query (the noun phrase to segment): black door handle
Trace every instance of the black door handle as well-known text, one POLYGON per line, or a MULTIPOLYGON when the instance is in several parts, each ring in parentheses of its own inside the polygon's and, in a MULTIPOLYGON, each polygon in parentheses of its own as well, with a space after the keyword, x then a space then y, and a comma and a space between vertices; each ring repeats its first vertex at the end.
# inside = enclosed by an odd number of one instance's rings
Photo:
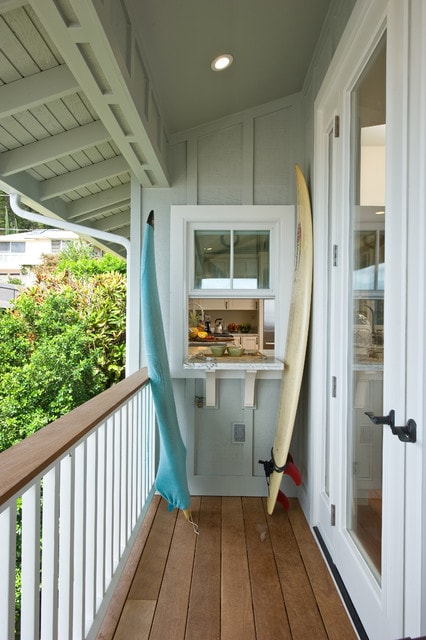
POLYGON ((403 442, 409 442, 416 443, 416 434, 417 426, 415 420, 409 419, 406 426, 395 426, 395 411, 391 409, 387 416, 377 416, 372 412, 365 412, 365 416, 366 414, 374 424, 381 425, 390 425, 393 434, 398 436, 399 440, 403 442))

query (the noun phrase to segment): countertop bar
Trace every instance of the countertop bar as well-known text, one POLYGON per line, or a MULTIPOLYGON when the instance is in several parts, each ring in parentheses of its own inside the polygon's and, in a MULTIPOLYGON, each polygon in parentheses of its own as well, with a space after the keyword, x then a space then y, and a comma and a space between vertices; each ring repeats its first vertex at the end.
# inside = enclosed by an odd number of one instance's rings
POLYGON ((221 356, 212 356, 205 347, 190 347, 188 355, 183 364, 184 369, 209 370, 238 370, 242 371, 249 370, 274 370, 276 371, 283 370, 284 366, 283 362, 272 356, 265 355, 259 352, 252 354, 248 353, 238 357, 231 357, 227 355, 221 356))
POLYGON ((274 377, 280 375, 284 367, 284 363, 273 356, 258 352, 248 353, 238 357, 225 356, 213 356, 209 350, 204 346, 189 347, 189 353, 183 364, 183 368, 205 376, 206 384, 206 396, 205 401, 207 407, 218 407, 216 378, 228 374, 244 378, 244 407, 255 407, 255 383, 257 375, 262 376, 268 375, 268 372, 277 372, 274 377))

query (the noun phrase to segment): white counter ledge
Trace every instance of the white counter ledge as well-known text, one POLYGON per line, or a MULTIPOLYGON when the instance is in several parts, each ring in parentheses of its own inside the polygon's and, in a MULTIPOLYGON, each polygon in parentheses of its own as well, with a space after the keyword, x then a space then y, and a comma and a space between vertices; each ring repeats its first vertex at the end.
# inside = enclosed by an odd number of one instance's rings
POLYGON ((238 357, 231 357, 226 355, 216 357, 210 354, 205 349, 193 348, 189 353, 183 364, 184 369, 195 371, 204 372, 206 379, 206 406, 212 407, 216 406, 216 378, 223 372, 234 372, 239 377, 244 377, 245 382, 244 395, 244 407, 252 407, 255 405, 254 394, 257 372, 281 372, 284 367, 284 363, 273 356, 268 356, 258 352, 248 353, 238 357))

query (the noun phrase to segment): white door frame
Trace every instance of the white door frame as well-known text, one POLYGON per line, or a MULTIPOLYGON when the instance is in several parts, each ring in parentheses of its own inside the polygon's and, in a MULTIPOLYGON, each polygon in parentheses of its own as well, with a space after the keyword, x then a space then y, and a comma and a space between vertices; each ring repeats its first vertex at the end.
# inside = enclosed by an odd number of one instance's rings
MULTIPOLYGON (((399 73, 393 76, 393 93, 396 98, 392 106, 395 121, 400 123, 400 135, 395 141, 390 168, 395 193, 392 195, 406 225, 406 271, 401 275, 405 285, 406 303, 406 384, 404 389, 406 414, 401 413, 399 419, 415 418, 417 425, 417 444, 406 447, 405 508, 405 593, 404 606, 405 618, 404 635, 414 637, 426 634, 426 447, 424 435, 424 426, 426 422, 426 243, 426 3, 422 0, 412 0, 402 3, 392 0, 390 18, 394 31, 393 65, 398 65, 399 73), (401 183, 400 191, 395 183, 399 179, 401 183)), ((395 251, 399 245, 395 237, 395 251)))
MULTIPOLYGON (((402 444, 385 427, 383 444, 385 465, 384 472, 382 588, 375 582, 345 529, 346 500, 344 491, 346 474, 342 452, 346 449, 345 429, 331 431, 331 446, 337 460, 329 500, 323 490, 324 432, 326 405, 326 394, 330 392, 330 380, 324 380, 328 353, 324 338, 327 327, 327 307, 323 285, 326 281, 328 240, 327 215, 327 130, 331 126, 333 113, 341 116, 341 138, 335 143, 334 154, 338 154, 333 195, 341 215, 332 227, 333 243, 340 244, 347 237, 349 170, 350 91, 386 26, 387 32, 387 115, 386 276, 385 312, 386 316, 384 410, 395 409, 398 424, 405 424, 410 416, 419 422, 425 415, 425 376, 424 357, 417 357, 425 348, 425 183, 426 81, 418 77, 411 79, 414 72, 424 71, 425 48, 420 35, 425 33, 426 9, 422 0, 360 0, 356 5, 315 103, 315 132, 314 200, 315 260, 313 304, 312 361, 310 423, 314 424, 311 461, 314 472, 313 523, 318 525, 357 610, 371 638, 400 638, 405 634, 418 635, 425 630, 426 571, 425 566, 425 509, 422 498, 426 493, 426 473, 421 430, 416 444, 402 444), (333 528, 323 524, 331 503, 338 505, 336 524, 333 528), (416 323, 408 311, 416 308, 416 323), (415 253, 406 250, 414 244, 418 245, 415 253), (354 575, 353 567, 357 567, 362 579, 354 575), (406 277, 407 272, 413 274, 412 280, 406 277)), ((334 353, 332 366, 338 381, 338 396, 335 408, 343 425, 346 418, 346 358, 334 353)), ((341 259, 334 277, 334 286, 344 294, 348 270, 347 257, 341 251, 341 259)), ((338 323, 332 336, 341 345, 348 344, 347 328, 338 323)), ((339 310, 335 302, 334 311, 338 314, 339 310)))

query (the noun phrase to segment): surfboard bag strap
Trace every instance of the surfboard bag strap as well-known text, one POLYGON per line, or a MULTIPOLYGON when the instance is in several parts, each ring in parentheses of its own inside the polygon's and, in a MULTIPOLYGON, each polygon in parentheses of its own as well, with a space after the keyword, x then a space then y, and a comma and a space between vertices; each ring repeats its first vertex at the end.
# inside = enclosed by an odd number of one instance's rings
POLYGON ((259 460, 258 462, 263 465, 265 474, 268 483, 269 485, 269 478, 273 471, 280 473, 284 472, 288 464, 292 459, 290 455, 288 457, 286 463, 282 467, 278 467, 275 462, 273 454, 273 449, 271 449, 271 459, 267 461, 259 460))

